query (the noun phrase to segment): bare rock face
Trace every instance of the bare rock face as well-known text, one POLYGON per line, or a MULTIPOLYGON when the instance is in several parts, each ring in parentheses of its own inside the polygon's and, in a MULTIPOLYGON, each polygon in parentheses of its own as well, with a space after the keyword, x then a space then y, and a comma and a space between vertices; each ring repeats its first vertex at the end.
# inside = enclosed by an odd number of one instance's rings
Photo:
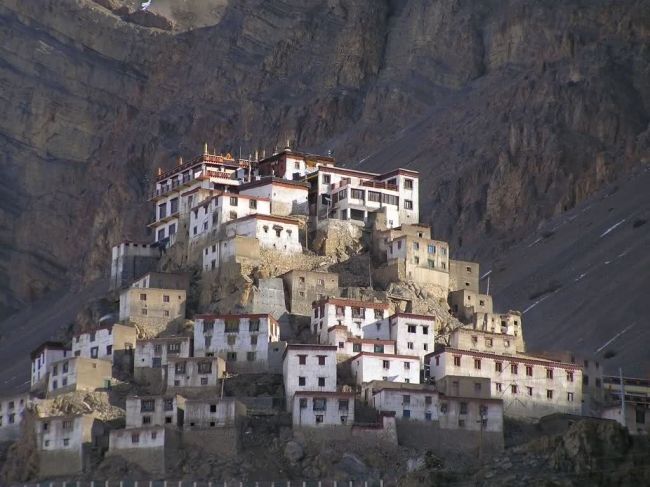
POLYGON ((437 238, 448 239, 463 256, 483 256, 515 241, 543 220, 576 204, 612 179, 649 159, 650 64, 647 50, 650 25, 645 1, 613 0, 552 2, 443 0, 435 2, 380 0, 288 0, 276 3, 259 0, 153 1, 148 13, 135 13, 140 1, 48 0, 33 2, 8 0, 0 4, 0 69, 2 113, 0 120, 0 316, 53 289, 106 274, 110 246, 123 238, 150 238, 144 230, 152 212, 146 198, 157 166, 171 166, 179 154, 191 158, 206 142, 219 150, 269 150, 286 139, 305 150, 333 150, 337 158, 355 167, 379 171, 405 166, 422 171, 423 221, 432 223, 437 238), (124 19, 115 13, 123 7, 132 13, 124 19))

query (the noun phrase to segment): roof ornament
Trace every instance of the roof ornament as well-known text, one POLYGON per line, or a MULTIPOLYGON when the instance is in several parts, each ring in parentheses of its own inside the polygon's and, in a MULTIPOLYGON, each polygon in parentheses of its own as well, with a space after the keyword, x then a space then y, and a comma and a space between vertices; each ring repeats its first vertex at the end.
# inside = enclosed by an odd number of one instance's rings
POLYGON ((158 167, 157 171, 157 175, 160 176, 162 176, 162 168, 160 167, 158 167))
POLYGON ((203 153, 203 155, 208 155, 208 145, 206 141, 204 144, 203 153))
POLYGON ((183 160, 182 156, 179 156, 178 160, 178 164, 176 165, 181 166, 183 164, 183 160))

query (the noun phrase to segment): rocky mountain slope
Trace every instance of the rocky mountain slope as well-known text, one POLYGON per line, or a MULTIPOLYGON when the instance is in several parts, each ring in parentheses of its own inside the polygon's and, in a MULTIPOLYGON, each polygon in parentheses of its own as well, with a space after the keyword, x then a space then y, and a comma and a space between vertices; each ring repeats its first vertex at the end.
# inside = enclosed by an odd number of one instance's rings
POLYGON ((288 139, 301 148, 333 152, 339 160, 377 172, 401 165, 421 170, 425 190, 423 220, 432 223, 437 238, 450 240, 458 256, 489 258, 526 236, 543 221, 570 209, 603 185, 648 160, 650 88, 650 10, 643 0, 498 1, 336 0, 153 0, 151 14, 133 12, 139 2, 115 0, 3 0, 0 4, 0 172, 0 315, 6 315, 41 295, 74 282, 87 282, 106 272, 109 246, 122 238, 146 238, 144 227, 151 213, 146 197, 155 168, 173 165, 177 156, 193 157, 205 141, 219 149, 248 152, 272 148, 288 139))

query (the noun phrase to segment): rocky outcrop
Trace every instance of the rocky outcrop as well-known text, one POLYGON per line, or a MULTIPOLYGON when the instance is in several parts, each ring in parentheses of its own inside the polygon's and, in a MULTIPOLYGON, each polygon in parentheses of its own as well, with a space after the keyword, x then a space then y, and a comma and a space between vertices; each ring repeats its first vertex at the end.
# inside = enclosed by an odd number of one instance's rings
POLYGON ((288 0, 280 3, 251 0, 154 1, 149 13, 166 18, 174 30, 137 25, 115 14, 123 7, 134 13, 139 1, 45 0, 38 2, 9 0, 0 5, 0 39, 3 118, 0 122, 2 184, 0 199, 0 314, 4 315, 52 289, 106 273, 109 246, 123 238, 149 238, 144 229, 151 211, 146 198, 156 166, 171 166, 178 156, 192 157, 206 141, 219 149, 252 152, 290 139, 294 145, 313 150, 333 150, 338 159, 376 171, 402 166, 420 169, 423 179, 423 221, 432 223, 437 238, 447 239, 465 256, 484 255, 517 239, 543 220, 576 204, 603 184, 648 158, 649 65, 647 51, 650 23, 643 0, 532 3, 522 0, 472 2, 463 0, 417 1, 288 0))

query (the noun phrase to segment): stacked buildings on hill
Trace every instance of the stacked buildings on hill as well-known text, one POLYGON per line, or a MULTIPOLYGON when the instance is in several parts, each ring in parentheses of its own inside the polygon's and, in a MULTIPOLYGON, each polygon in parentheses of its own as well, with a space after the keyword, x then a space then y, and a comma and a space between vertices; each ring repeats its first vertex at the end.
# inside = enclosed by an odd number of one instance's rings
MULTIPOLYGON (((48 341, 32 352, 31 393, 0 401, 0 437, 16 437, 22 416, 37 402, 73 391, 108 391, 118 382, 129 381, 150 393, 126 398, 126 427, 114 430, 91 413, 75 416, 39 417, 35 423, 41 475, 77 473, 88 467, 94 455, 122 456, 152 472, 163 473, 168 452, 179 445, 197 445, 214 455, 234 455, 240 447, 238 423, 242 417, 263 413, 290 414, 292 427, 341 438, 369 438, 417 447, 471 449, 478 445, 497 452, 503 445, 503 416, 534 420, 551 413, 588 414, 606 398, 598 392, 606 383, 615 391, 615 378, 604 379, 598 365, 560 354, 527 354, 521 312, 495 311, 491 296, 480 291, 478 263, 451 260, 449 243, 435 239, 429 227, 419 223, 419 174, 406 168, 378 174, 338 167, 332 157, 296 152, 288 148, 269 157, 242 160, 208 153, 207 146, 199 157, 158 174, 151 199, 156 215, 150 225, 153 243, 124 242, 112 248, 111 288, 119 297, 119 321, 73 336, 69 344, 48 341), (156 264, 160 254, 177 245, 184 260, 200 268, 205 279, 237 275, 245 264, 255 264, 263 251, 279 259, 317 250, 313 242, 336 226, 354 230, 364 226, 370 238, 365 244, 375 264, 368 273, 379 289, 399 282, 414 282, 448 304, 450 314, 458 320, 453 330, 440 316, 413 313, 407 301, 344 298, 337 273, 294 269, 276 279, 282 307, 297 320, 308 320, 310 336, 301 343, 287 342, 287 331, 270 308, 194 315, 190 326, 176 326, 177 334, 169 333, 171 322, 186 324, 187 303, 191 288, 189 274, 157 272, 156 264), (266 398, 230 394, 226 382, 254 374, 282 377, 283 392, 266 398), (68 472, 55 469, 63 461, 68 472)), ((627 410, 606 409, 609 418, 634 417, 634 432, 645 429, 646 395, 627 384, 627 410)))

